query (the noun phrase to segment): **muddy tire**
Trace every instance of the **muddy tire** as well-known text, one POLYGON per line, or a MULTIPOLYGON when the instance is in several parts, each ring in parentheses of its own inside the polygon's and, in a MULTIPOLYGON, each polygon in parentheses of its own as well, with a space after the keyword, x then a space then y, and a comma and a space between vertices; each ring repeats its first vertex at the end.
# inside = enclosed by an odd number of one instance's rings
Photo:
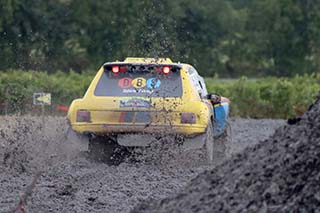
POLYGON ((228 125, 222 134, 214 138, 217 147, 219 147, 215 150, 218 152, 214 155, 218 156, 219 159, 223 158, 228 157, 231 155, 231 151, 230 148, 232 140, 231 139, 231 127, 229 126, 228 125))
POLYGON ((208 163, 218 162, 225 158, 227 149, 225 141, 227 137, 227 134, 222 134, 222 135, 218 137, 214 137, 213 132, 213 127, 211 121, 207 128, 206 135, 205 148, 206 154, 206 158, 208 163))
POLYGON ((206 159, 208 163, 212 163, 214 159, 214 144, 213 127, 211 121, 207 127, 206 133, 205 146, 206 147, 204 147, 206 159))
POLYGON ((90 157, 94 160, 101 162, 107 163, 109 165, 118 165, 123 162, 127 155, 127 150, 119 145, 114 141, 107 137, 99 136, 97 136, 90 139, 88 149, 89 149, 90 157))
POLYGON ((213 149, 214 154, 213 154, 215 159, 220 160, 226 157, 227 149, 226 144, 227 138, 227 134, 226 136, 224 132, 223 134, 218 137, 215 137, 214 140, 214 151, 213 149))
POLYGON ((65 141, 68 144, 72 144, 80 151, 88 151, 89 139, 90 138, 86 135, 80 134, 74 131, 69 127, 66 134, 65 141))

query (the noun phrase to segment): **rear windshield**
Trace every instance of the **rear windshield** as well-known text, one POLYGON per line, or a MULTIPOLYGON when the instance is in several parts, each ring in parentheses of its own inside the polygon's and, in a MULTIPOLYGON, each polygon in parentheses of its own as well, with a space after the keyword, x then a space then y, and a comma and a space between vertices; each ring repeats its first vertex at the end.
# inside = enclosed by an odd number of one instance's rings
POLYGON ((135 72, 130 71, 120 72, 115 74, 110 70, 105 69, 105 70, 98 83, 95 89, 94 94, 96 96, 115 96, 154 97, 182 97, 182 86, 180 74, 180 70, 177 70, 168 74, 163 74, 162 72, 158 72, 154 70, 141 71, 135 72))

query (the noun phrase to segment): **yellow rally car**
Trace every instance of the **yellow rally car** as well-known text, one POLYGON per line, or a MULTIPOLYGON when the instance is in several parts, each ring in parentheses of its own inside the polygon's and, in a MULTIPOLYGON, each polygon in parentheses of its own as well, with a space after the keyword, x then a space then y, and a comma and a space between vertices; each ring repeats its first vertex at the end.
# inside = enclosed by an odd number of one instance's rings
POLYGON ((225 151, 225 146, 213 138, 224 135, 227 121, 229 100, 213 94, 208 94, 203 79, 191 65, 179 63, 174 63, 169 59, 137 58, 128 58, 122 62, 105 63, 100 69, 91 83, 83 98, 74 100, 69 108, 68 117, 71 127, 76 132, 88 136, 88 146, 93 155, 111 162, 121 159, 120 149, 137 147, 149 146, 153 139, 164 134, 176 137, 183 138, 183 147, 194 149, 205 148, 207 158, 210 162, 215 157, 215 153, 225 151))

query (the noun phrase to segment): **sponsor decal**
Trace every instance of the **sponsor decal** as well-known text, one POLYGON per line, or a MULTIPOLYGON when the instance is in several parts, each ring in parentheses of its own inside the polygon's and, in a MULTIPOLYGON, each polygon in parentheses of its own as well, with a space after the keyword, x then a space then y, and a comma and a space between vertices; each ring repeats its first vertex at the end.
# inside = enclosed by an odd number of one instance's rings
POLYGON ((160 88, 161 82, 159 79, 155 78, 150 78, 147 80, 141 77, 138 78, 133 79, 129 78, 123 78, 118 81, 118 86, 123 89, 124 89, 123 92, 126 93, 151 93, 153 92, 152 89, 160 88), (144 87, 146 87, 145 89, 141 89, 144 87), (130 88, 133 87, 135 88, 130 88))
POLYGON ((151 78, 147 80, 147 87, 151 89, 155 89, 160 87, 161 83, 161 81, 159 79, 155 78, 151 78))
POLYGON ((132 82, 132 86, 136 88, 142 88, 146 86, 146 79, 139 77, 141 78, 135 78, 132 82))
POLYGON ((147 80, 141 77, 133 79, 131 78, 121 78, 118 82, 118 86, 123 89, 122 92, 130 94, 131 93, 140 93, 147 94, 151 95, 154 91, 154 89, 156 89, 160 87, 161 86, 161 82, 159 79, 155 78, 150 78, 147 80))
POLYGON ((152 94, 153 92, 153 90, 139 89, 123 89, 123 93, 139 93, 152 94))
POLYGON ((128 100, 120 100, 120 108, 128 107, 145 108, 150 108, 151 104, 150 101, 143 99, 130 99, 128 100))
POLYGON ((125 88, 123 89, 128 88, 132 86, 132 79, 130 78, 123 78, 119 80, 118 83, 119 87, 123 88, 125 88))

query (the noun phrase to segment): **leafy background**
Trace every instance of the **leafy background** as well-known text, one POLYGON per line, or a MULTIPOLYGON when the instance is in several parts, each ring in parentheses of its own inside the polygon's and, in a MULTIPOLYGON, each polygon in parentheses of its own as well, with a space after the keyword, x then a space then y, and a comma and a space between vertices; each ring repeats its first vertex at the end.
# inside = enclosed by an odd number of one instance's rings
POLYGON ((81 97, 89 84, 97 68, 107 61, 121 60, 128 56, 145 57, 169 57, 176 61, 186 62, 195 66, 202 76, 206 76, 207 85, 210 91, 229 97, 232 101, 232 115, 259 118, 264 117, 285 118, 299 114, 310 105, 319 91, 320 41, 320 0, 146 0, 97 0, 93 1, 81 0, 0 0, 0 110, 2 114, 7 113, 28 112, 37 113, 37 107, 32 106, 32 92, 51 92, 54 105, 49 109, 53 112, 56 105, 69 105, 72 99, 81 97))
POLYGON ((320 57, 320 0, 168 0, 97 0, 93 1, 81 0, 0 0, 0 70, 16 69, 25 70, 44 70, 50 73, 60 70, 65 71, 73 70, 79 72, 89 69, 95 69, 106 61, 121 60, 128 56, 170 57, 177 61, 187 62, 196 66, 202 75, 211 77, 217 74, 222 77, 240 77, 244 75, 251 77, 274 76, 291 76, 309 74, 319 71, 320 57))

